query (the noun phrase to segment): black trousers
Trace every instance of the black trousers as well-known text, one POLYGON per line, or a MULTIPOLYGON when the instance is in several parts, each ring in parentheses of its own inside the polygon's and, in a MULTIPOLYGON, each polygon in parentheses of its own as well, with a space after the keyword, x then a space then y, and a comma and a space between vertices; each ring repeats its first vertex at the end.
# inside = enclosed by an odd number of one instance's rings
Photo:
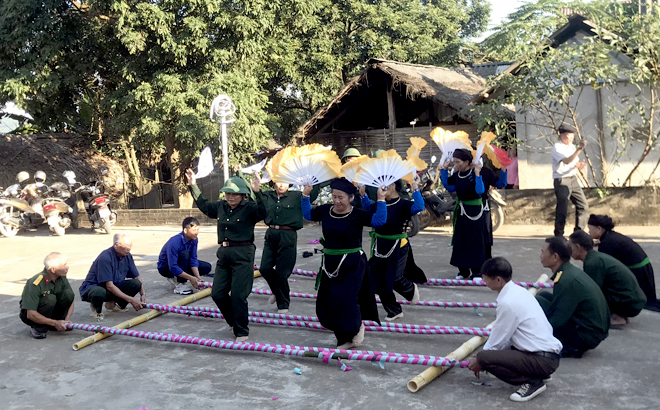
POLYGON ((212 291, 212 298, 220 310, 229 326, 233 327, 234 336, 240 337, 249 335, 248 322, 248 304, 247 299, 251 292, 253 286, 255 245, 227 247, 220 247, 217 252, 218 259, 215 272, 212 291))
POLYGON ((513 385, 518 385, 537 382, 549 377, 558 367, 560 361, 559 354, 554 357, 548 357, 512 349, 505 350, 486 350, 482 351, 477 354, 477 360, 482 370, 489 372, 501 380, 513 385))
MULTIPOLYGON (((128 305, 128 301, 122 299, 116 296, 107 290, 104 284, 90 287, 81 297, 82 301, 90 302, 92 306, 96 309, 96 312, 101 313, 102 311, 103 302, 110 301, 114 301, 119 307, 123 309, 128 305)), ((125 281, 119 285, 116 285, 118 289, 128 296, 132 297, 139 293, 143 283, 138 279, 131 279, 125 281)))
POLYGON ((288 281, 296 262, 297 246, 297 232, 294 230, 286 230, 269 228, 266 232, 265 236, 264 247, 261 260, 260 272, 262 276, 267 282, 276 298, 278 309, 288 309, 290 304, 290 289, 288 281))
MULTIPOLYGON (((400 294, 407 300, 411 300, 414 294, 414 283, 404 276, 406 266, 410 247, 409 243, 402 248, 396 240, 397 249, 387 258, 380 258, 374 255, 369 262, 369 276, 372 287, 372 291, 379 294, 381 302, 389 317, 393 317, 403 312, 401 306, 396 300, 395 291, 400 294)), ((378 251, 382 254, 386 254, 396 242, 379 238, 376 245, 380 245, 378 251)))
POLYGON ((557 200, 555 219, 555 223, 554 236, 563 236, 568 212, 568 204, 569 200, 574 204, 576 208, 575 229, 585 229, 588 221, 588 202, 579 184, 578 178, 575 174, 575 176, 559 178, 554 179, 554 189, 557 200))
MULTIPOLYGON (((190 251, 184 250, 179 253, 177 263, 178 265, 184 272, 194 276, 190 264, 190 251)), ((206 275, 211 272, 212 267, 210 263, 204 261, 198 260, 199 265, 198 269, 200 276, 206 275)), ((168 265, 163 267, 158 269, 159 274, 164 277, 169 278, 176 277, 170 270, 168 265)), ((177 282, 180 283, 186 283, 188 280, 179 276, 176 276, 177 282)))
MULTIPOLYGON (((55 320, 61 320, 65 319, 66 315, 74 300, 74 294, 72 290, 68 289, 61 294, 59 298, 55 295, 51 294, 41 297, 37 312, 46 317, 55 320)), ((56 330, 54 327, 41 324, 34 322, 27 317, 27 309, 21 309, 20 313, 20 317, 23 322, 29 326, 37 329, 42 332, 50 330, 56 330)))

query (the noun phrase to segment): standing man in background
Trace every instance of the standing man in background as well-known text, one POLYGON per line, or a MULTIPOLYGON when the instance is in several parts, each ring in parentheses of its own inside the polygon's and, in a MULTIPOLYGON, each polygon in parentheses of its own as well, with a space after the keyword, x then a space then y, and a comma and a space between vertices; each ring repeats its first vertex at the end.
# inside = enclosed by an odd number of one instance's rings
POLYGON ((588 204, 578 180, 578 172, 586 167, 584 160, 579 162, 579 154, 586 148, 586 139, 581 139, 577 148, 573 143, 576 131, 568 126, 562 125, 559 129, 559 141, 552 147, 552 167, 554 183, 554 190, 557 199, 554 236, 563 236, 568 212, 568 199, 576 206, 576 217, 575 230, 586 228, 588 215, 588 204))

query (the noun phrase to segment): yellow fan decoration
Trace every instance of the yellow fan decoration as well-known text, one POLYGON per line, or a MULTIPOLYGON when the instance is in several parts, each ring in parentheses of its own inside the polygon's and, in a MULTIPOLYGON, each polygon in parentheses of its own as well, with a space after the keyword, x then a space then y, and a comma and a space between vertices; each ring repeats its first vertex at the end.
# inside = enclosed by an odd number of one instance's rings
POLYGON ((441 150, 443 154, 439 163, 444 164, 447 160, 453 156, 453 152, 457 149, 466 149, 473 153, 468 134, 461 130, 454 132, 447 131, 440 127, 436 127, 431 133, 430 135, 433 140, 441 150))
POLYGON ((341 162, 337 154, 328 147, 318 144, 310 144, 305 146, 297 147, 290 146, 278 152, 269 162, 265 167, 274 182, 279 183, 287 183, 301 186, 308 185, 315 185, 337 177, 341 176, 341 162))
POLYGON ((381 187, 385 188, 400 179, 403 179, 408 182, 413 182, 409 178, 416 170, 415 165, 410 161, 402 160, 400 156, 396 151, 392 149, 379 154, 378 158, 374 158, 366 159, 360 163, 360 166, 352 180, 354 183, 371 186, 376 188, 381 187))
MULTIPOLYGON (((491 142, 496 139, 496 135, 491 132, 485 131, 481 133, 481 138, 477 143, 477 147, 475 157, 474 155, 473 163, 478 163, 482 155, 485 153, 492 162, 494 157, 496 159, 499 165, 499 161, 490 147, 491 142), (490 151, 491 155, 487 152, 490 151)), ((502 167, 500 165, 498 168, 502 167)), ((492 163, 495 165, 495 162, 492 163)))
POLYGON ((366 155, 362 155, 358 157, 345 164, 341 168, 341 173, 345 176, 347 180, 352 181, 359 168, 360 164, 365 160, 370 158, 366 155))
MULTIPOLYGON (((428 164, 419 157, 420 154, 423 147, 427 146, 427 142, 425 139, 417 137, 411 137, 410 139, 411 145, 405 154, 407 155, 406 160, 411 162, 414 164, 417 171, 421 171, 428 168, 428 164)), ((406 181, 410 180, 411 182, 414 178, 415 174, 413 173, 405 178, 406 181)))

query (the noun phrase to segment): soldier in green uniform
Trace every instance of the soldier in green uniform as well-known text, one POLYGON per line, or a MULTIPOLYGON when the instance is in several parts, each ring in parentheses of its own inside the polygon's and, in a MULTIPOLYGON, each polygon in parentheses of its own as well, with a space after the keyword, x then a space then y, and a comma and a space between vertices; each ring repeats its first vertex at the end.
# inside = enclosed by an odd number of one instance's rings
MULTIPOLYGON (((290 303, 290 291, 288 280, 296 263, 297 241, 297 231, 303 227, 303 220, 301 206, 302 193, 298 191, 289 191, 289 184, 271 182, 275 190, 270 191, 255 191, 257 201, 263 203, 267 213, 264 221, 269 227, 265 233, 264 248, 261 260, 260 272, 262 276, 268 283, 273 293, 269 300, 270 304, 277 302, 278 313, 287 314, 290 303)), ((255 179, 260 183, 259 177, 255 174, 255 179)))
POLYGON ((31 328, 32 337, 36 339, 42 339, 46 338, 48 330, 67 331, 65 326, 74 311, 74 293, 66 277, 69 268, 66 256, 60 253, 52 252, 44 260, 44 270, 27 280, 20 303, 20 319, 31 328))
MULTIPOLYGON (((219 247, 217 253, 218 259, 213 284, 212 298, 233 330, 237 342, 248 341, 248 306, 247 299, 251 292, 253 282, 255 249, 254 240, 254 226, 267 215, 263 202, 246 201, 246 196, 251 193, 244 180, 239 177, 233 177, 228 179, 221 191, 225 193, 225 200, 211 202, 206 199, 197 185, 194 172, 188 168, 186 175, 194 199, 199 209, 209 217, 218 219, 217 230, 219 247)), ((259 193, 259 183, 256 178, 251 183, 254 191, 259 193)))
POLYGON ((570 263, 571 250, 566 240, 562 237, 550 237, 545 240, 540 257, 543 266, 551 269, 553 273, 552 279, 554 283, 553 293, 541 292, 536 297, 544 311, 553 329, 554 336, 562 342, 563 348, 561 353, 562 357, 569 357, 580 358, 587 350, 595 348, 603 340, 608 336, 610 312, 604 296, 597 284, 585 273, 570 263))
POLYGON ((602 290, 612 315, 610 319, 610 326, 619 328, 625 326, 628 322, 628 318, 637 316, 645 306, 647 300, 634 275, 625 265, 613 257, 604 253, 593 250, 594 245, 592 237, 584 231, 578 230, 569 236, 569 242, 573 259, 584 261, 583 268, 584 272, 591 277, 602 290))

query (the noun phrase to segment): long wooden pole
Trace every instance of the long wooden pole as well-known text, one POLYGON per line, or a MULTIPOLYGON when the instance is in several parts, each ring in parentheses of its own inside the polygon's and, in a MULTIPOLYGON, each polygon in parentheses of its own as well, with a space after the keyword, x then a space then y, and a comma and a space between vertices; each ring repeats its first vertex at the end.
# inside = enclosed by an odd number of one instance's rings
MULTIPOLYGON (((114 326, 116 329, 127 329, 145 322, 165 313, 164 311, 153 310, 147 313, 131 319, 114 326)), ((207 288, 170 304, 172 306, 183 306, 211 295, 212 288, 207 288)), ((111 333, 98 333, 73 344, 73 350, 77 351, 92 344, 111 336, 111 333)))
MULTIPOLYGON (((447 371, 450 367, 431 366, 408 382, 407 385, 409 391, 414 393, 418 391, 440 375, 447 371)), ((474 336, 458 348, 446 356, 444 357, 451 359, 459 360, 459 361, 464 359, 486 342, 487 337, 481 336, 474 336)), ((542 274, 536 282, 544 283, 549 279, 548 275, 542 274)), ((529 288, 528 291, 534 295, 540 290, 536 288, 529 288)), ((494 322, 491 322, 486 328, 490 329, 494 322)))

